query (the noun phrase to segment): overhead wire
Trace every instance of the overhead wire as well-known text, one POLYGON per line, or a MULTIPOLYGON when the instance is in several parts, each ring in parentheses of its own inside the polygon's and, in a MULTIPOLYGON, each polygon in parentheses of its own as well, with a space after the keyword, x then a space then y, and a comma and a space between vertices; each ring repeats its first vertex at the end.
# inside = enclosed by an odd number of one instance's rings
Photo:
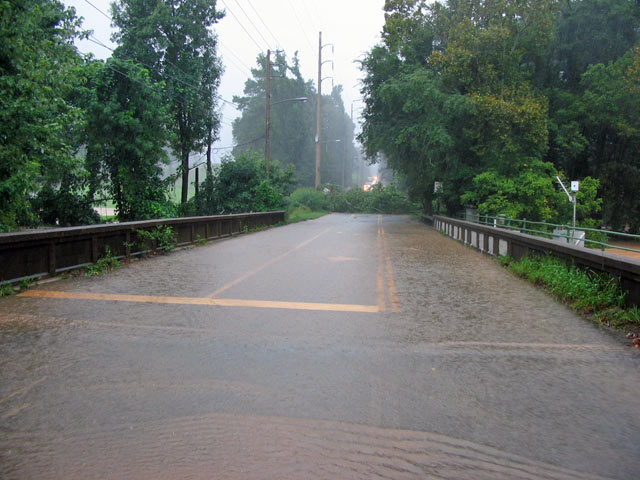
POLYGON ((292 0, 289 0, 289 4, 297 20, 298 25, 302 32, 309 46, 312 50, 313 52, 313 47, 311 42, 307 34, 305 29, 304 29, 295 9, 291 1, 292 0))
MULTIPOLYGON (((207 94, 208 92, 200 87, 174 76, 170 74, 165 71, 162 75, 172 79, 184 85, 189 87, 194 90, 201 93, 207 94)), ((87 40, 111 51, 114 52, 115 50, 108 46, 91 34, 87 40)), ((216 95, 216 98, 221 101, 230 105, 237 106, 233 101, 229 101, 218 95, 216 95)), ((150 66, 141 62, 135 62, 147 68, 154 68, 150 66)), ((133 60, 132 58, 127 60, 133 60)), ((182 70, 180 70, 183 74, 182 70)))
POLYGON ((86 0, 84 1, 88 4, 104 16, 111 21, 112 20, 111 17, 98 7, 89 1, 90 0, 86 0))
POLYGON ((224 6, 234 18, 241 27, 258 48, 260 52, 264 50, 264 49, 255 39, 249 32, 242 23, 224 1, 225 0, 221 0, 221 2, 224 6))
POLYGON ((263 25, 267 31, 275 41, 276 47, 280 46, 281 44, 268 26, 264 21, 262 17, 253 5, 251 1, 252 0, 247 0, 247 2, 255 13, 260 21, 263 25))
POLYGON ((238 0, 235 0, 236 5, 237 5, 248 20, 249 22, 257 32, 258 34, 269 48, 271 48, 270 43, 262 34, 262 32, 255 25, 249 16, 241 5, 238 0))

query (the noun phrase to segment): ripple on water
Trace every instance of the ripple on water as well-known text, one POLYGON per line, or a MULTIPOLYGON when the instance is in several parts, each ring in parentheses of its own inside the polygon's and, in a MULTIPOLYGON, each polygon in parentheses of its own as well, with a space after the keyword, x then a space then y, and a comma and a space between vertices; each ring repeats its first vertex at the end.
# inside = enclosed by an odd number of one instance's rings
POLYGON ((21 455, 11 457, 11 446, 0 440, 5 459, 2 469, 3 478, 99 478, 173 479, 188 478, 244 479, 303 478, 307 479, 332 478, 366 479, 377 478, 410 479, 440 478, 471 479, 578 479, 601 478, 538 462, 470 442, 417 431, 389 429, 339 422, 287 418, 224 414, 206 415, 120 426, 104 430, 38 434, 35 444, 27 432, 12 440, 23 444, 21 455), (46 440, 46 446, 36 444, 46 440))

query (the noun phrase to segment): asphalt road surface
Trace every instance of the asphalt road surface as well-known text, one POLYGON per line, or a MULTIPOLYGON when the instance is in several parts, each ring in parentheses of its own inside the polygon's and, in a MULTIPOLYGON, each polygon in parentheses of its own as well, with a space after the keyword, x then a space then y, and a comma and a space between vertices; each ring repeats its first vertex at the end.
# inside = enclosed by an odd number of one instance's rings
POLYGON ((497 262, 405 216, 331 215, 315 220, 228 239, 132 263, 100 277, 79 277, 39 285, 18 296, 0 298, 0 477, 6 479, 217 478, 221 479, 350 478, 555 479, 640 478, 640 354, 619 337, 593 326, 544 293, 501 268, 497 262))

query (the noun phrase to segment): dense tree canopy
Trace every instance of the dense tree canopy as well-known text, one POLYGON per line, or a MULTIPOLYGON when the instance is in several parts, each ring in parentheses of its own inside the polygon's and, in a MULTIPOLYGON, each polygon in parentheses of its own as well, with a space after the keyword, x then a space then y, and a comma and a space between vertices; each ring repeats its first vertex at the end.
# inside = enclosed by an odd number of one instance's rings
POLYGON ((603 199, 604 221, 609 225, 623 227, 638 219, 638 169, 637 144, 639 127, 637 50, 632 50, 639 39, 640 7, 632 0, 533 0, 526 2, 515 0, 461 0, 429 4, 421 0, 388 0, 385 5, 386 18, 382 43, 372 49, 364 61, 365 122, 361 138, 371 159, 380 151, 386 154, 389 166, 408 175, 410 191, 430 210, 434 196, 434 181, 444 184, 437 197, 451 214, 469 203, 488 213, 502 213, 534 219, 566 220, 566 204, 553 181, 557 174, 586 181, 589 207, 581 213, 594 216, 600 206, 594 198, 598 187, 603 199))
POLYGON ((112 5, 112 16, 114 24, 120 29, 113 36, 120 46, 115 52, 116 57, 133 60, 148 68, 154 81, 165 83, 165 99, 169 106, 172 119, 169 125, 173 133, 171 146, 181 159, 182 192, 181 197, 183 204, 188 200, 189 153, 200 150, 215 139, 219 123, 216 111, 217 89, 222 71, 222 66, 216 52, 216 35, 210 28, 223 16, 223 12, 216 9, 216 1, 204 0, 117 0, 112 5))
MULTIPOLYGON (((315 184, 315 147, 317 92, 312 83, 302 78, 297 54, 289 63, 284 52, 277 52, 271 60, 271 101, 270 124, 271 157, 285 165, 294 165, 298 184, 307 186, 315 184), (289 100, 306 97, 306 102, 289 100)), ((323 95, 323 142, 321 175, 323 183, 343 184, 343 175, 347 177, 345 183, 351 184, 351 172, 345 172, 349 144, 352 140, 353 125, 346 113, 340 96, 341 88, 337 86, 331 95, 323 95)), ((265 118, 266 114, 266 56, 261 54, 257 59, 257 66, 252 71, 253 77, 246 80, 243 97, 233 97, 239 108, 242 115, 233 122, 233 134, 237 146, 233 154, 258 150, 263 151, 266 132, 265 118)))
POLYGON ((73 40, 80 34, 78 22, 72 9, 65 9, 61 2, 54 0, 2 0, 0 6, 0 231, 20 225, 31 225, 41 221, 40 213, 32 199, 47 187, 40 204, 49 203, 46 198, 57 197, 61 187, 66 186, 71 195, 67 200, 74 206, 83 203, 83 199, 73 195, 82 189, 83 176, 74 155, 73 132, 81 127, 81 111, 67 100, 79 80, 82 60, 73 46, 73 40))
POLYGON ((130 60, 126 61, 111 57, 106 63, 96 62, 89 80, 91 98, 87 107, 87 167, 91 175, 91 192, 100 192, 104 189, 113 200, 119 220, 124 221, 157 218, 166 204, 165 189, 161 167, 168 159, 165 150, 169 137, 166 130, 167 113, 162 101, 161 85, 151 83, 147 71, 130 60))

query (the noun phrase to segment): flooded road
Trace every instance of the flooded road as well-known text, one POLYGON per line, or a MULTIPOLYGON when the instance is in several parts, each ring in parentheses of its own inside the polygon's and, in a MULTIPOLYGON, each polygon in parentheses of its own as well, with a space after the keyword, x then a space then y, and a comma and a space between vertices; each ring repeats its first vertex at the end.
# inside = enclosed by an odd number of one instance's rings
POLYGON ((0 300, 0 477, 10 479, 39 478, 205 478, 238 479, 301 478, 375 478, 532 479, 637 478, 640 467, 640 354, 616 336, 596 328, 545 294, 503 270, 496 262, 404 216, 332 215, 320 219, 243 236, 134 263, 101 277, 68 279, 41 285, 22 295, 0 300))

